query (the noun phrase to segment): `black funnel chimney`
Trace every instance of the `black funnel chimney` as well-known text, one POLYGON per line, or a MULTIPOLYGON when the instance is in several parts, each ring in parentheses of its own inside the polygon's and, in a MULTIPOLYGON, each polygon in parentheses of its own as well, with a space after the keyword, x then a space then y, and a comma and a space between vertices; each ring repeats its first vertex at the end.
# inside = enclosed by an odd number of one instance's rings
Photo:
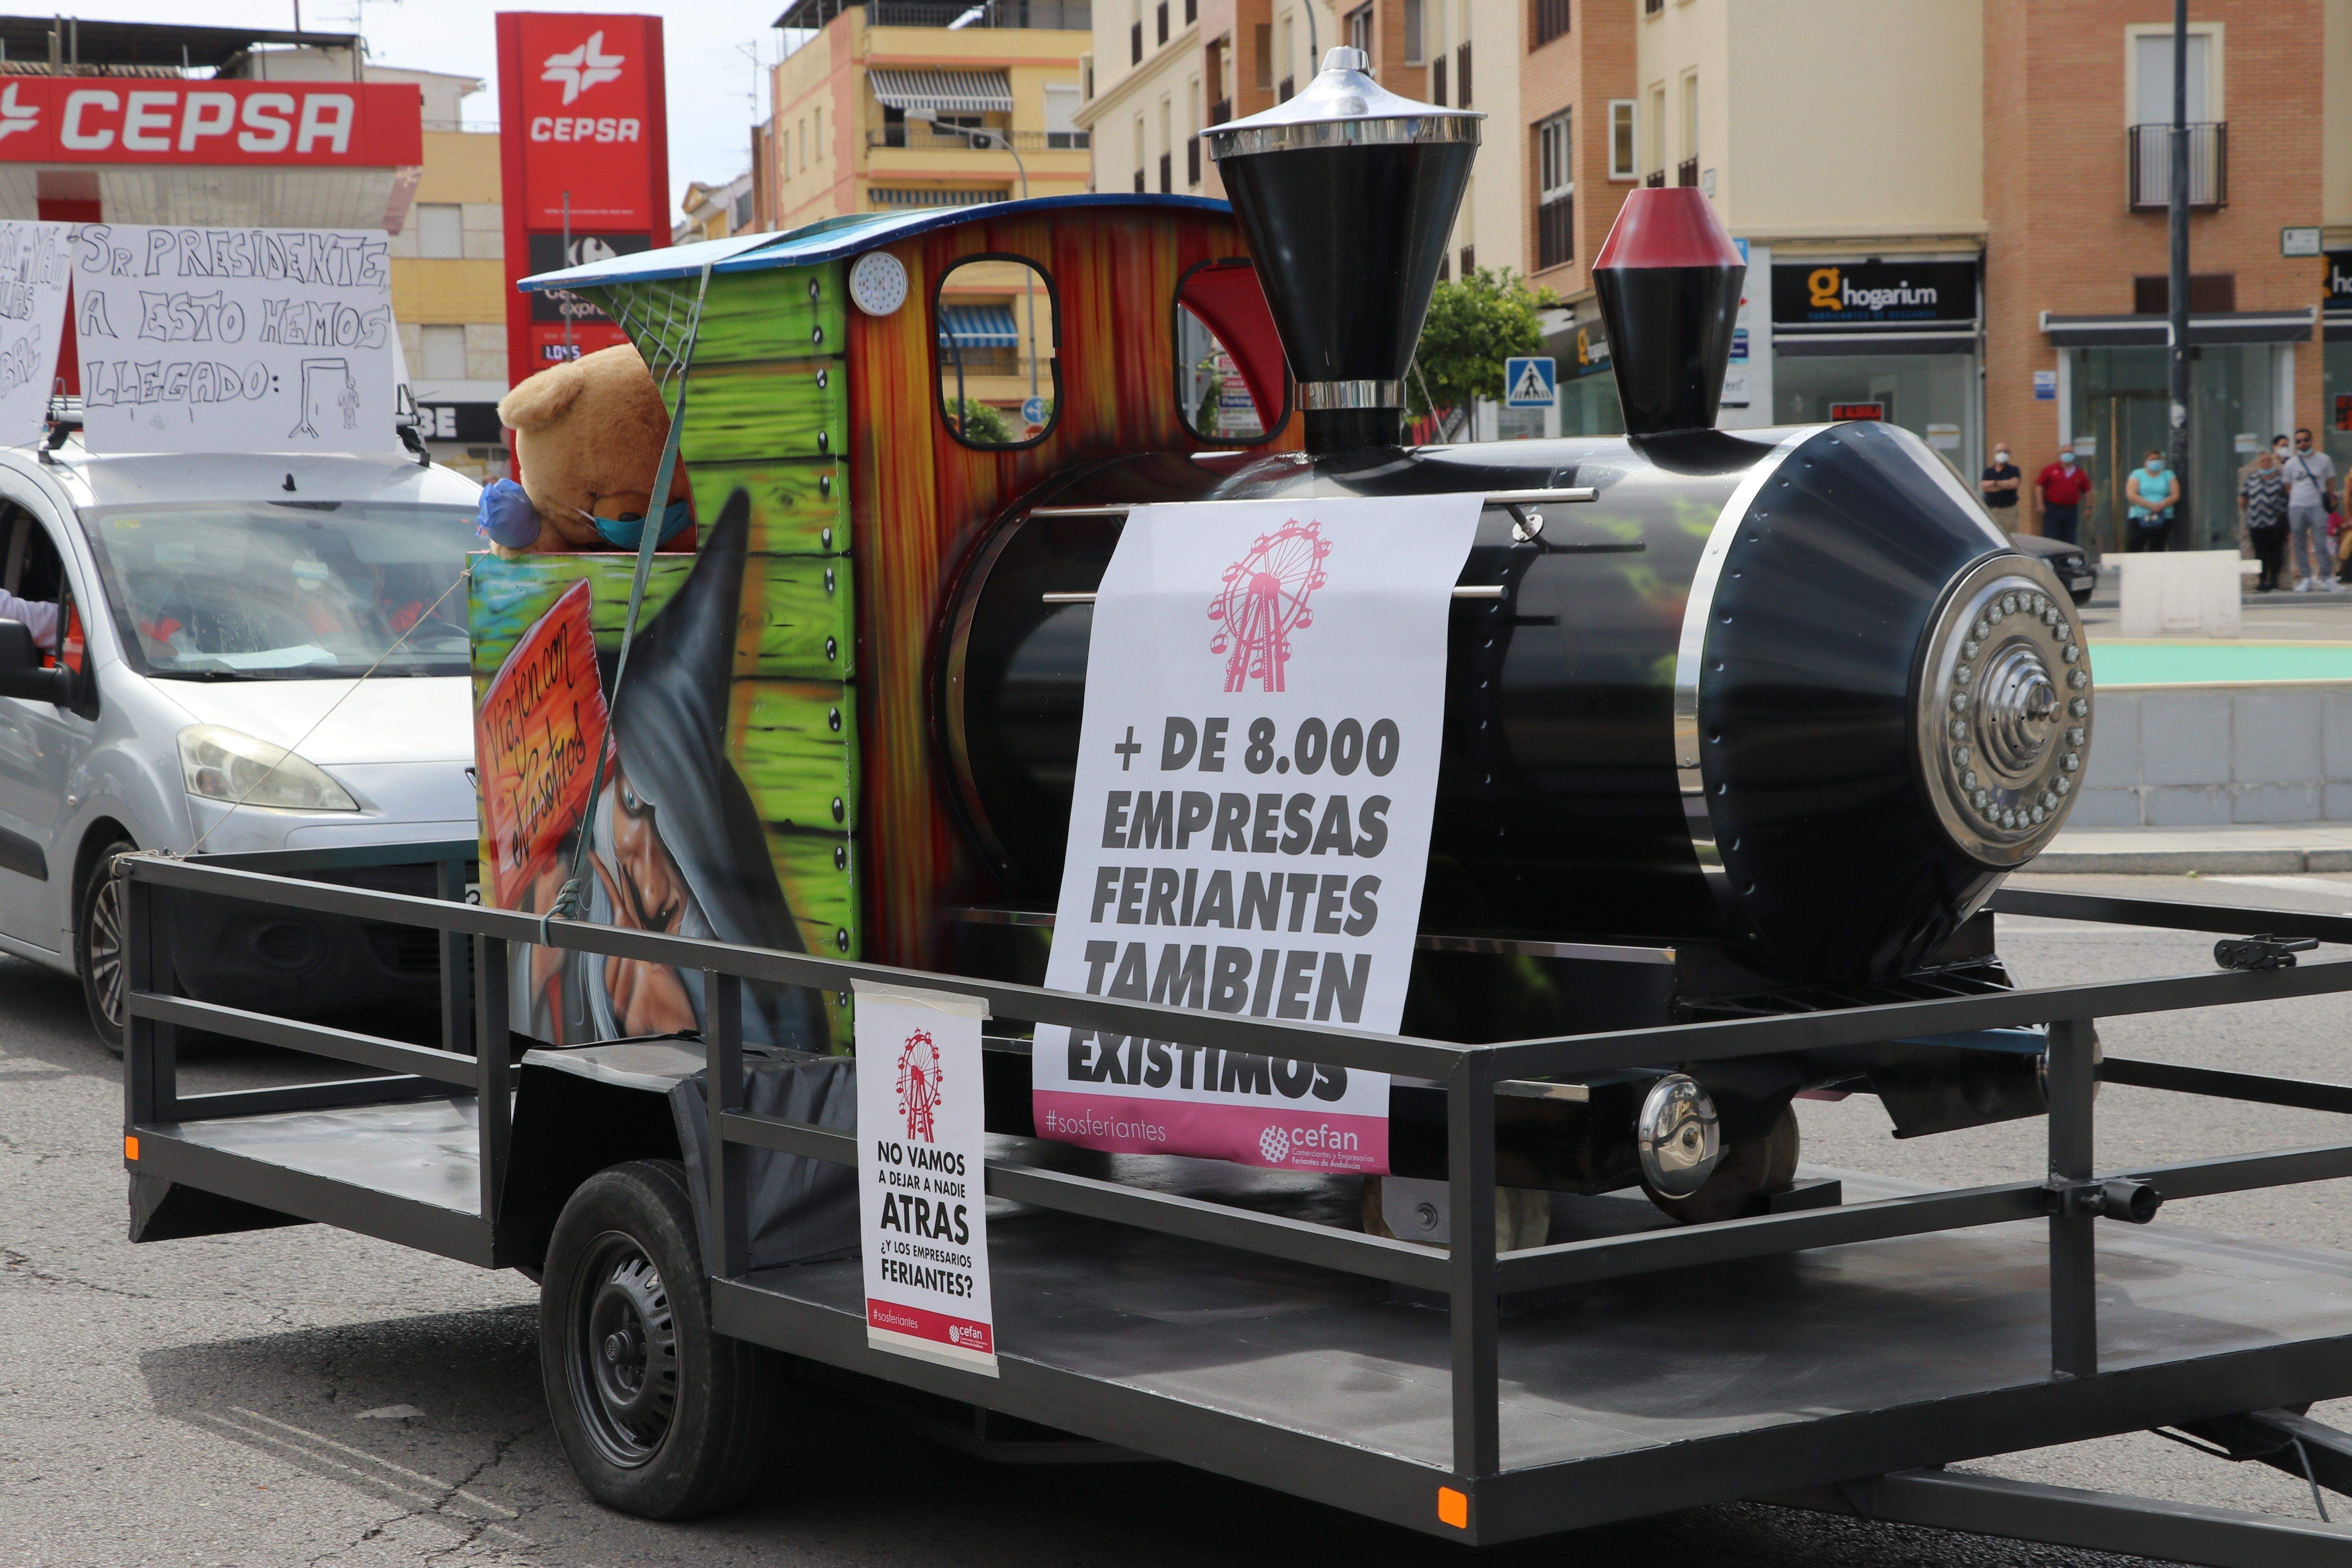
POLYGON ((1746 263, 1700 190, 1689 187, 1643 188, 1630 192, 1591 268, 1629 436, 1714 426, 1733 340, 1746 263))
POLYGON ((1388 91, 1367 75, 1364 52, 1342 46, 1327 52, 1321 71, 1299 94, 1269 110, 1202 132, 1244 229, 1298 388, 1307 450, 1319 454, 1397 443, 1401 439, 1405 380, 1477 145, 1482 114, 1416 102, 1388 91))

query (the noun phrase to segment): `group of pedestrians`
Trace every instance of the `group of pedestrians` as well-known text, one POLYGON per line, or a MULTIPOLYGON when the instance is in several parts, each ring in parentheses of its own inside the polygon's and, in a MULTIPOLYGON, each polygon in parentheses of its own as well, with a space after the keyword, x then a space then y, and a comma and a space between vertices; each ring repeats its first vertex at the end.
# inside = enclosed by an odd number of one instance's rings
MULTIPOLYGON (((2351 577, 2352 533, 2340 521, 2336 469, 2307 428, 2299 428, 2292 439, 2281 434, 2242 475, 2238 496, 2242 521, 2262 567, 2256 591, 2276 591, 2291 573, 2294 592, 2325 591, 2351 577)), ((2126 479, 2124 545, 2130 552, 2167 550, 2182 485, 2160 449, 2149 449, 2126 479)), ((2093 488, 2089 473, 2068 448, 2043 468, 2032 484, 2040 501, 2044 536, 2077 544, 2081 510, 2093 488)), ((2006 444, 1999 444, 1979 483, 1984 502, 2005 529, 2025 487, 2022 475, 2006 444)))
POLYGON ((2338 541, 2331 536, 2330 522, 2336 505, 2336 472, 2331 458, 2315 447, 2310 429, 2298 429, 2292 445, 2280 435, 2242 476, 2239 499, 2242 520, 2262 566, 2256 591, 2277 591, 2286 572, 2294 574, 2294 593, 2331 589, 2340 578, 2338 541))

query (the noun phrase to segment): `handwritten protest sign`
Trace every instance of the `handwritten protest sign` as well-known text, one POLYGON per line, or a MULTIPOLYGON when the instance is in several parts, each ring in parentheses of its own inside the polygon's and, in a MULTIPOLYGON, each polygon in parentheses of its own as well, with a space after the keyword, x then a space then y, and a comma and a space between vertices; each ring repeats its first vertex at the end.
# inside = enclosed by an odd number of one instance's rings
POLYGON ((591 621, 591 584, 585 580, 574 584, 519 642, 484 692, 477 711, 477 753, 497 908, 518 908, 519 895, 554 856, 585 809, 593 773, 609 718, 599 679, 591 621))
POLYGON ((0 446, 29 445, 41 436, 54 380, 68 275, 70 226, 63 223, 0 222, 0 446))
POLYGON ((207 228, 90 224, 76 235, 72 276, 85 415, 84 440, 92 451, 370 452, 399 449, 394 406, 396 334, 391 306, 387 236, 374 231, 207 228))

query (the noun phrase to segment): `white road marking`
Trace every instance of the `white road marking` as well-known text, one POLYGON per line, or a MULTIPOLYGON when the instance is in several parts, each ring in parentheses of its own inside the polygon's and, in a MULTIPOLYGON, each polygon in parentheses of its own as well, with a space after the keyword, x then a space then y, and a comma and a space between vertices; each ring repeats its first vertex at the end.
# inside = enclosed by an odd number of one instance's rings
POLYGON ((209 1412, 195 1411, 196 1415, 247 1438, 280 1447, 309 1462, 344 1472, 358 1480, 387 1490, 422 1506, 425 1512, 446 1525, 476 1524, 535 1550, 539 1544, 532 1538, 500 1524, 442 1512, 449 1496, 460 1497, 511 1519, 520 1516, 462 1489, 453 1488, 371 1456, 239 1407, 230 1407, 253 1418, 278 1426, 375 1463, 398 1473, 420 1479, 443 1489, 443 1498, 430 1496, 265 1431, 261 1431, 209 1412))

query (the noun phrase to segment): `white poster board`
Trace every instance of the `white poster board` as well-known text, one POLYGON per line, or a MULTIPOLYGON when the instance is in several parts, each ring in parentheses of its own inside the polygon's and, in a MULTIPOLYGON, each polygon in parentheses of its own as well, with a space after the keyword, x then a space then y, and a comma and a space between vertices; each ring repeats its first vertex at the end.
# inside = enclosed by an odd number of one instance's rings
POLYGON ((377 452, 401 449, 394 421, 396 331, 391 307, 387 237, 378 230, 243 229, 90 224, 78 230, 73 256, 74 310, 84 408, 84 444, 96 452, 377 452))
MULTIPOLYGON (((1048 988, 1393 1032, 1402 1018, 1430 842, 1444 720, 1447 618, 1484 499, 1476 495, 1154 505, 1132 510, 1096 598, 1067 858, 1045 982, 1048 988)), ((1102 1150, 1208 1156, 1278 1168, 1374 1173, 1388 1170, 1388 1081, 1385 1074, 1040 1024, 1033 1055, 1034 1110, 1039 1135, 1102 1150)))
POLYGON ((69 274, 71 226, 61 223, 0 221, 0 446, 27 446, 41 438, 54 384, 69 274))
POLYGON ((984 1117, 981 1027, 986 1005, 973 998, 861 983, 856 986, 858 1163, 862 1254, 869 1346, 996 1376, 984 1187, 984 1117))

